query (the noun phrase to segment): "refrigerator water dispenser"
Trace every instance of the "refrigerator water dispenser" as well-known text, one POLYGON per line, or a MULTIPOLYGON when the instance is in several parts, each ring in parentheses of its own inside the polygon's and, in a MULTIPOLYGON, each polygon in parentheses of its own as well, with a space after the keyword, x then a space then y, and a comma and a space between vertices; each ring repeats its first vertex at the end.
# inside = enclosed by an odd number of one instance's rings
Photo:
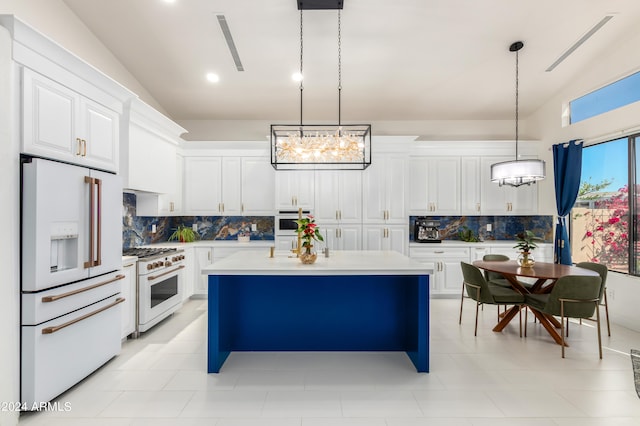
POLYGON ((56 222, 51 224, 51 240, 50 263, 50 272, 56 272, 78 267, 78 224, 75 222, 56 222))

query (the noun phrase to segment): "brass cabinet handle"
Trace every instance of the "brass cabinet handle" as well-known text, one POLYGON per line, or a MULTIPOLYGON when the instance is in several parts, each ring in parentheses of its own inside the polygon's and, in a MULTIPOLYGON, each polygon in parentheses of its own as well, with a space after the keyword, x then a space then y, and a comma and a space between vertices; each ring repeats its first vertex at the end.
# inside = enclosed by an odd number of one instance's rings
POLYGON ((241 212, 244 212, 244 203, 241 203, 241 212))
POLYGON ((80 138, 76 138, 77 148, 76 156, 80 156, 82 152, 81 148, 82 144, 81 140, 80 138))
MULTIPOLYGON (((125 275, 119 274, 112 279, 102 282, 86 287, 65 293, 60 294, 56 295, 42 297, 42 302, 44 303, 56 301, 61 299, 81 293, 87 291, 97 288, 102 286, 125 278, 125 275)), ((133 264, 127 266, 133 266, 133 264)))
POLYGON ((479 213, 480 209, 480 203, 477 203, 476 206, 476 211, 478 211, 479 213))
POLYGON ((173 212, 174 210, 174 202, 170 202, 170 211, 173 212))
POLYGON ((83 152, 82 156, 85 157, 86 157, 87 153, 87 145, 86 140, 82 139, 83 152))
POLYGON ((125 301, 125 298, 119 297, 112 303, 97 310, 87 314, 81 316, 77 318, 57 326, 46 327, 42 329, 42 334, 52 334, 62 329, 79 322, 84 320, 90 317, 100 313, 113 307, 125 301))

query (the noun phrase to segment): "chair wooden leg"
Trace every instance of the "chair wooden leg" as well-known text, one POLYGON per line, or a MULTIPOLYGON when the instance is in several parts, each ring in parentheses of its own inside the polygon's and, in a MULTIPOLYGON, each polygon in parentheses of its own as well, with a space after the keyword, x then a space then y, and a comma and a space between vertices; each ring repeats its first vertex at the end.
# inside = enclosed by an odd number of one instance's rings
POLYGON ((527 329, 528 313, 528 309, 529 308, 525 307, 525 314, 524 331, 524 336, 526 339, 527 335, 527 329))
POLYGON ((600 359, 602 359, 602 350, 601 337, 600 320, 599 301, 596 301, 596 314, 597 332, 598 336, 599 354, 600 359))
POLYGON ((608 309, 608 305, 606 288, 605 286, 604 295, 604 299, 605 313, 607 325, 607 330, 609 338, 611 335, 610 330, 610 326, 608 309))
POLYGON ((566 337, 569 337, 569 318, 567 318, 566 329, 566 337))

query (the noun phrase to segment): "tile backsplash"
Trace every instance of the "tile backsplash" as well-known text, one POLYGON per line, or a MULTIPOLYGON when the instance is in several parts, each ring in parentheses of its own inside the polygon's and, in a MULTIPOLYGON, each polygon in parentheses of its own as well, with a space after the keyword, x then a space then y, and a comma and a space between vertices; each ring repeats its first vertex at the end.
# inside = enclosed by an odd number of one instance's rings
MULTIPOLYGON (((516 240, 516 234, 528 229, 548 243, 553 242, 553 216, 535 215, 537 216, 428 216, 427 219, 440 221, 440 235, 442 240, 460 240, 458 233, 465 226, 472 230, 477 237, 482 241, 516 240), (491 225, 491 231, 487 231, 487 225, 491 225)), ((413 241, 413 232, 415 221, 417 216, 410 216, 410 240, 413 241)))
MULTIPOLYGON (((179 223, 189 227, 196 223, 199 240, 236 240, 239 233, 249 233, 251 240, 274 240, 274 216, 186 216, 164 217, 144 217, 136 215, 136 196, 132 193, 123 193, 123 249, 149 244, 166 242, 179 223), (256 224, 256 231, 252 231, 252 224, 256 224), (155 224, 155 232, 152 231, 155 224)), ((549 243, 553 241, 553 216, 430 216, 426 218, 440 221, 441 236, 443 240, 459 240, 458 233, 465 225, 484 241, 514 240, 516 234, 529 229, 549 243), (492 230, 487 232, 487 224, 491 225, 492 230)), ((413 242, 413 232, 416 216, 410 216, 409 239, 413 242)))
POLYGON ((166 242, 178 225, 182 224, 191 228, 193 224, 197 224, 197 232, 200 240, 236 240, 239 234, 248 234, 252 240, 274 240, 274 216, 186 216, 164 217, 145 217, 136 215, 136 196, 132 193, 123 193, 123 249, 149 244, 166 242), (256 231, 252 231, 252 224, 256 224, 256 231), (155 232, 152 231, 155 224, 155 232))

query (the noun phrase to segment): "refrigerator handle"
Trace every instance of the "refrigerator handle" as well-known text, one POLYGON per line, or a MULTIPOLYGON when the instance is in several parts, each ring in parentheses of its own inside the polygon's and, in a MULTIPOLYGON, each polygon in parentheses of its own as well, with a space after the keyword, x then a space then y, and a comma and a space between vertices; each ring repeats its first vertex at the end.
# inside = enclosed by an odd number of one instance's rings
POLYGON ((101 265, 101 222, 102 218, 101 214, 102 210, 102 180, 97 178, 92 178, 85 175, 85 183, 89 183, 90 187, 90 206, 89 213, 90 217, 89 250, 89 256, 90 260, 84 264, 85 268, 93 267, 101 265))
POLYGON ((97 252, 96 261, 95 259, 94 266, 101 265, 101 249, 102 245, 101 240, 102 218, 102 180, 100 179, 94 178, 95 185, 97 186, 97 210, 96 214, 97 218, 97 226, 96 230, 97 236, 97 244, 96 248, 97 252))

